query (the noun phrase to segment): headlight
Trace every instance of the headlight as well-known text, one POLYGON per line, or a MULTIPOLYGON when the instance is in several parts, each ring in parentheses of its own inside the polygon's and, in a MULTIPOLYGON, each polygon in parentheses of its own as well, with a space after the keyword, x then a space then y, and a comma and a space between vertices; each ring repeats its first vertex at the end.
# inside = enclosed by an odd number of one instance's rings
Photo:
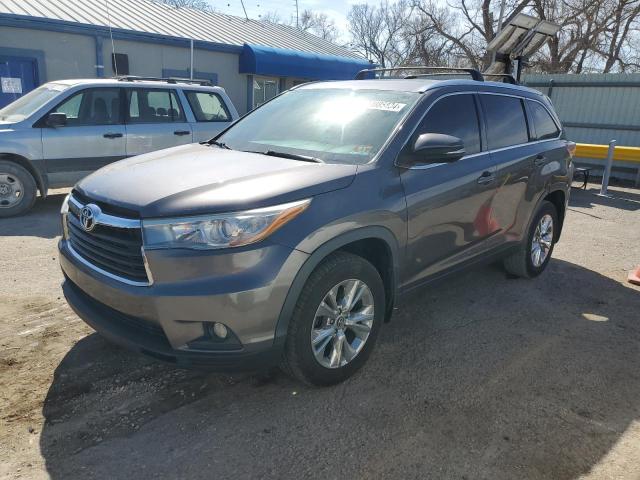
POLYGON ((217 249, 242 246, 257 242, 265 238, 304 211, 310 203, 310 199, 299 201, 276 206, 234 213, 162 220, 143 220, 144 249, 171 248, 210 249, 217 249))

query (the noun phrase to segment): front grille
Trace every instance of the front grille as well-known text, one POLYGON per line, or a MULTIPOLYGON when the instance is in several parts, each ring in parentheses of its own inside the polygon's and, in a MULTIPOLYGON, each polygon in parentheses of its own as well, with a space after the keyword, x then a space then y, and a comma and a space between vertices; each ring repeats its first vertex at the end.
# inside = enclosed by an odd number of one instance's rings
POLYGON ((139 283, 149 283, 142 254, 142 233, 140 227, 132 228, 125 228, 101 222, 98 216, 96 227, 89 232, 85 231, 80 222, 80 211, 84 204, 73 198, 69 203, 69 214, 67 215, 68 239, 73 250, 90 264, 117 277, 139 283))

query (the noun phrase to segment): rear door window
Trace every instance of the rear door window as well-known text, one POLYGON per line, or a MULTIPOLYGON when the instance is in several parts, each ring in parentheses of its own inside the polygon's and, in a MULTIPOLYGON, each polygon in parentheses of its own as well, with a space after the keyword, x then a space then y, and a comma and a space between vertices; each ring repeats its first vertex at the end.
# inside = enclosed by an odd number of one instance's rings
POLYGON ((522 99, 516 97, 501 95, 480 94, 481 101, 485 116, 487 133, 488 147, 492 150, 515 145, 527 143, 529 139, 527 123, 522 99))
POLYGON ((198 91, 184 91, 195 117, 198 122, 229 122, 231 118, 221 97, 217 94, 212 92, 198 91))
POLYGON ((550 114, 540 103, 533 101, 528 101, 528 104, 536 134, 536 140, 552 139, 558 137, 560 133, 560 130, 550 114))
POLYGON ((468 155, 480 152, 481 148, 480 130, 475 102, 472 94, 456 94, 439 99, 429 110, 419 127, 414 139, 418 136, 425 133, 435 133, 451 135, 459 138, 463 140, 466 155, 468 155))
POLYGON ((160 123, 185 122, 185 117, 177 96, 174 90, 154 89, 128 89, 127 97, 128 113, 127 118, 129 123, 160 123))

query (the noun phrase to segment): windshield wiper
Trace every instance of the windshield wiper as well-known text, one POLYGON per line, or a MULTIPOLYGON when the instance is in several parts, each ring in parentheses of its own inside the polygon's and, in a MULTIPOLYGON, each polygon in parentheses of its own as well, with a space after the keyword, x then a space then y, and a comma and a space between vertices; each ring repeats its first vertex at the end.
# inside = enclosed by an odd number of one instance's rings
POLYGON ((272 150, 269 150, 265 152, 255 152, 257 153, 261 153, 265 155, 284 158, 302 161, 314 163, 326 163, 319 158, 311 156, 290 153, 284 152, 280 152, 272 150))
POLYGON ((224 149, 232 150, 233 149, 226 144, 227 143, 215 141, 210 141, 212 142, 206 142, 210 145, 214 145, 224 149))

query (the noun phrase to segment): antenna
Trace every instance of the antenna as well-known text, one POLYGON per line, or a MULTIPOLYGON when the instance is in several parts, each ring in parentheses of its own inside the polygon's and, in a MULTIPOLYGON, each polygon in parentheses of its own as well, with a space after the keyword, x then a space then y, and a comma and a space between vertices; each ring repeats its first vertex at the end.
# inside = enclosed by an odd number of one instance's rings
POLYGON ((294 0, 296 12, 296 29, 299 29, 299 9, 298 0, 294 0))
POLYGON ((108 0, 105 0, 105 2, 108 24, 112 50, 112 61, 114 68, 116 77, 117 76, 118 76, 117 66, 117 62, 115 58, 115 49, 112 31, 112 27, 110 18, 109 5, 108 0))
POLYGON ((245 9, 244 1, 242 0, 240 0, 242 7, 243 8, 246 19, 247 20, 249 20, 249 18, 247 14, 246 7, 245 9))

